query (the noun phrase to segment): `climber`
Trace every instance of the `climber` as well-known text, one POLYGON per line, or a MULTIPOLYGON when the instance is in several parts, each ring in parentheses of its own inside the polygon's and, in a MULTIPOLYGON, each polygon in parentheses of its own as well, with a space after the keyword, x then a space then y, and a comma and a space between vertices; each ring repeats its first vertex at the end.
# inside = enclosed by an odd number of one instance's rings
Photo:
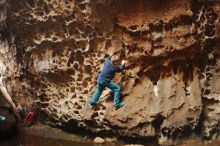
POLYGON ((119 61, 119 56, 114 53, 113 55, 113 52, 110 56, 105 59, 104 63, 104 67, 98 77, 97 82, 97 88, 90 102, 90 105, 95 106, 97 103, 102 93, 105 88, 106 87, 114 91, 114 104, 116 108, 120 108, 120 107, 124 106, 124 102, 120 102, 120 96, 121 87, 115 83, 111 81, 113 78, 116 72, 121 72, 124 70, 126 61, 124 60, 123 59, 120 66, 116 66, 118 61, 119 61))

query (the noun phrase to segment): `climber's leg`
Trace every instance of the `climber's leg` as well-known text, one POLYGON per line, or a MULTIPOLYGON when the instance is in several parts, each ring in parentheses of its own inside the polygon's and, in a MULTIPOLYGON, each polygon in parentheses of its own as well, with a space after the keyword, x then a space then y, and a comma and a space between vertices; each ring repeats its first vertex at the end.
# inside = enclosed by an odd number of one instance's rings
POLYGON ((124 102, 120 102, 121 93, 119 92, 121 92, 121 88, 118 84, 111 82, 108 84, 107 83, 107 87, 114 91, 114 103, 115 107, 120 107, 124 106, 124 102))
POLYGON ((102 93, 105 88, 105 84, 104 84, 101 82, 97 82, 97 88, 90 102, 90 104, 94 106, 95 105, 96 105, 102 93))

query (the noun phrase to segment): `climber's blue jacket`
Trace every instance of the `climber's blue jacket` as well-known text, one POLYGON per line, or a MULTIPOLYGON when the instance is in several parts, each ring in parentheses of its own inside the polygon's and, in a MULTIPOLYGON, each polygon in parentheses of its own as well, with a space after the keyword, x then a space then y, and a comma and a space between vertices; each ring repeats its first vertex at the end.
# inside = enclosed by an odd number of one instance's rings
POLYGON ((113 65, 111 59, 112 56, 106 58, 104 63, 104 67, 98 77, 97 81, 100 82, 109 82, 113 79, 116 72, 120 72, 124 70, 124 65, 116 66, 113 65))

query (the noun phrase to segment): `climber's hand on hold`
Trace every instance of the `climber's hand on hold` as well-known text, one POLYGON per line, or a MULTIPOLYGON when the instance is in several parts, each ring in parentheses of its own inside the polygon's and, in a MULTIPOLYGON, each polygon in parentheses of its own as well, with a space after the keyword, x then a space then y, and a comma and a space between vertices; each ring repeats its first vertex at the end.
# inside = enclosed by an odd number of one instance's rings
POLYGON ((113 53, 114 52, 110 53, 110 57, 111 57, 115 54, 113 53))

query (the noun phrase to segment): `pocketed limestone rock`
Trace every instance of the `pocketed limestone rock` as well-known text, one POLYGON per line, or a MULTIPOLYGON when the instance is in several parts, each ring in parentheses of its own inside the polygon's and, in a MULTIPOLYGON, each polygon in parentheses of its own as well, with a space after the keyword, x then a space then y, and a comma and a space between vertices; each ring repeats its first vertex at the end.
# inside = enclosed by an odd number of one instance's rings
POLYGON ((167 0, 110 0, 106 1, 94 0, 72 0, 68 1, 54 0, 33 1, 27 0, 0 1, 1 11, 0 24, 0 72, 10 95, 21 104, 30 106, 44 115, 48 124, 72 131, 79 128, 97 133, 112 133, 122 136, 140 138, 154 137, 162 144, 176 144, 180 141, 190 139, 192 134, 202 138, 212 139, 219 138, 219 66, 219 15, 220 2, 212 0, 175 0, 171 1, 167 0), (112 93, 108 90, 104 91, 97 105, 93 108, 89 108, 89 101, 96 88, 96 79, 103 65, 103 61, 106 55, 116 51, 120 52, 120 58, 128 61, 125 72, 116 75, 113 81, 119 84, 122 88, 122 99, 126 105, 118 110, 114 109, 112 93))

